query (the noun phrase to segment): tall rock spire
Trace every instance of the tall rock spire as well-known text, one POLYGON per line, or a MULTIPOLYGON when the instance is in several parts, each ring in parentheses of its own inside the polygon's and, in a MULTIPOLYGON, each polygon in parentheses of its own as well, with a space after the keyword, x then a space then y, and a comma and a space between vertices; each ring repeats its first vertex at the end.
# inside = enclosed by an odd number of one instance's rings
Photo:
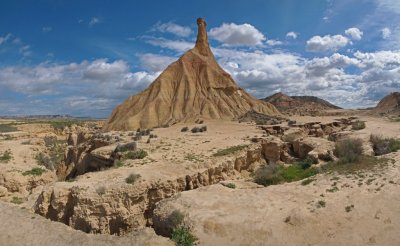
POLYGON ((197 38, 195 47, 199 52, 201 54, 205 56, 206 56, 211 52, 209 47, 208 40, 207 32, 206 28, 207 24, 203 18, 199 18, 197 19, 198 31, 197 38))
POLYGON ((211 119, 230 120, 238 118, 249 111, 253 111, 268 115, 280 115, 280 113, 272 104, 255 99, 238 86, 231 76, 219 66, 209 46, 205 19, 197 18, 198 33, 195 47, 184 54, 175 62, 169 65, 147 89, 136 95, 130 97, 114 109, 113 113, 104 127, 105 130, 131 130, 139 128, 143 129, 183 122, 194 122, 199 119, 211 119))

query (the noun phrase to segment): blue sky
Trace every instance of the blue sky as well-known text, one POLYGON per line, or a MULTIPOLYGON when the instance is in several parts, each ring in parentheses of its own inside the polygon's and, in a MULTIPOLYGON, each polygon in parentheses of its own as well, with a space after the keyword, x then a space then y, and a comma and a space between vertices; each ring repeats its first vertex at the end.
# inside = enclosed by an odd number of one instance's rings
POLYGON ((238 83, 256 97, 261 98, 280 91, 290 95, 313 95, 321 97, 343 107, 351 108, 372 106, 385 95, 400 88, 400 0, 299 0, 209 1, 70 1, 63 0, 43 1, 5 1, 0 2, 0 115, 43 114, 69 114, 81 116, 108 117, 113 108, 129 96, 146 88, 168 64, 175 60, 194 45, 196 33, 196 17, 204 17, 208 24, 209 39, 216 57, 221 66, 230 73, 238 83))

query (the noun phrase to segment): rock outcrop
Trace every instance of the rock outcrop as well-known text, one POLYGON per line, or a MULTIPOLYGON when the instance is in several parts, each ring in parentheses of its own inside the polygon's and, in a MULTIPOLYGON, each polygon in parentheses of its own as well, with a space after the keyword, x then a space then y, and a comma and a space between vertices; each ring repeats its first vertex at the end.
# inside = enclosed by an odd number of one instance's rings
POLYGON ((208 43, 205 19, 199 18, 197 22, 198 26, 198 34, 195 47, 187 52, 175 62, 169 65, 163 73, 144 91, 128 98, 125 102, 115 108, 103 129, 108 130, 133 130, 168 125, 182 121, 194 121, 198 119, 217 119, 230 120, 238 118, 250 110, 267 115, 280 115, 280 113, 272 104, 255 99, 237 85, 230 75, 218 65, 208 43))
POLYGON ((400 92, 393 92, 383 98, 377 105, 373 110, 374 113, 386 114, 399 113, 400 111, 400 92))
POLYGON ((289 96, 279 92, 263 99, 262 100, 273 104, 276 108, 282 112, 290 115, 294 114, 301 115, 318 115, 323 114, 324 110, 336 109, 340 109, 340 107, 334 105, 325 100, 312 96, 289 96))

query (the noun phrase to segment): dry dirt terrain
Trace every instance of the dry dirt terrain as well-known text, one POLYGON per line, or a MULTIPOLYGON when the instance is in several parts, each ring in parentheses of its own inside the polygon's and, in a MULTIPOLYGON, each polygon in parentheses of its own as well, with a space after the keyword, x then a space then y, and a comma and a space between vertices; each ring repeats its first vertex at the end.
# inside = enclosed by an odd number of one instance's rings
POLYGON ((380 164, 357 172, 347 173, 324 172, 310 178, 308 183, 301 181, 279 184, 265 187, 254 183, 253 173, 268 163, 278 163, 287 166, 304 152, 306 157, 313 157, 315 167, 324 166, 334 144, 327 138, 362 138, 365 154, 373 154, 369 141, 371 133, 400 139, 400 124, 386 119, 360 115, 359 119, 333 116, 292 116, 292 127, 285 121, 275 126, 257 126, 253 122, 221 121, 207 121, 200 124, 178 124, 165 128, 153 129, 150 134, 137 139, 137 131, 99 133, 102 129, 90 126, 69 126, 61 131, 53 129, 50 124, 16 124, 18 131, 3 133, 0 143, 0 154, 10 150, 12 159, 0 163, 0 218, 2 222, 0 241, 2 245, 45 245, 50 240, 56 245, 82 244, 87 245, 171 245, 169 216, 179 210, 199 245, 344 245, 400 245, 398 233, 400 212, 399 208, 400 176, 400 155, 396 152, 378 157, 388 159, 380 164), (51 138, 60 141, 63 147, 61 165, 52 169, 42 165, 36 158, 39 153, 50 155, 52 151, 45 142, 51 138), (143 149, 148 155, 141 159, 124 158, 124 152, 115 151, 118 147, 132 142, 135 137, 135 151, 143 149), (365 121, 366 129, 352 130, 351 123, 356 120, 365 121), (207 126, 206 131, 192 133, 191 128, 207 126), (94 168, 96 161, 113 164, 94 168), (39 175, 28 172, 35 168, 44 169, 39 175), (80 154, 73 161, 69 160, 69 152, 80 154), (126 178, 135 173, 136 178, 131 182, 126 178), (287 146, 294 147, 294 153, 288 150, 287 146), (180 131, 187 125, 189 131, 180 131))

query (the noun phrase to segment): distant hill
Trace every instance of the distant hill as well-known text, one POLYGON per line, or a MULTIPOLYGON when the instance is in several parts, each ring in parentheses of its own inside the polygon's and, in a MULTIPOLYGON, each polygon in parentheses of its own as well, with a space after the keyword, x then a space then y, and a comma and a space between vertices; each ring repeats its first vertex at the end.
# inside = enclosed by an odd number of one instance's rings
POLYGON ((268 102, 272 104, 279 110, 284 113, 289 114, 300 114, 298 115, 318 114, 322 111, 332 109, 341 109, 341 108, 328 102, 328 101, 322 99, 314 96, 289 96, 280 92, 272 95, 261 100, 268 102))
POLYGON ((380 101, 377 105, 372 111, 376 113, 384 114, 399 113, 400 113, 400 92, 393 92, 386 96, 382 99, 380 101))

